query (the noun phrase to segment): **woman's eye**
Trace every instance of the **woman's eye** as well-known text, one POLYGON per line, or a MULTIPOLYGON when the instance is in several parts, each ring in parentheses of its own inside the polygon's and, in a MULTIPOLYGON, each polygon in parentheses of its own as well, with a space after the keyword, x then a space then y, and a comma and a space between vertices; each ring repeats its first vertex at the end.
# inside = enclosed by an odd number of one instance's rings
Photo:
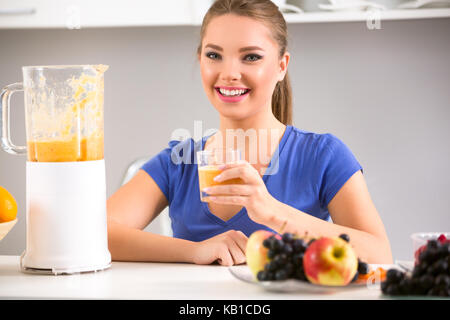
POLYGON ((220 55, 214 52, 208 52, 206 53, 206 57, 207 57, 214 60, 219 59, 220 59, 220 55))
POLYGON ((249 61, 257 61, 261 59, 263 57, 257 54, 249 54, 245 56, 244 60, 249 61))

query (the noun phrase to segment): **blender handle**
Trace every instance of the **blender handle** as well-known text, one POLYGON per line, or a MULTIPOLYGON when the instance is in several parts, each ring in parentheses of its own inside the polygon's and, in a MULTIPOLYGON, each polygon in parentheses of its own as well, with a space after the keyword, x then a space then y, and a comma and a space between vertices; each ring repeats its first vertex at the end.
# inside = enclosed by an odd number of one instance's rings
POLYGON ((27 150, 26 146, 18 146, 14 145, 11 141, 10 134, 10 99, 12 94, 16 92, 24 90, 22 83, 14 83, 3 88, 0 94, 0 111, 2 119, 0 123, 1 135, 1 145, 4 150, 9 153, 14 154, 26 154, 27 150))

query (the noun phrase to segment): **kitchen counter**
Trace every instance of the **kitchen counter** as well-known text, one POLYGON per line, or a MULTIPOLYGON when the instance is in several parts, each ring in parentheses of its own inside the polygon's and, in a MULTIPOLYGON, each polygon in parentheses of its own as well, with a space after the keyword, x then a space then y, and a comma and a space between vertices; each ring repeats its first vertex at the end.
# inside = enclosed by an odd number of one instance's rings
POLYGON ((0 256, 0 299, 147 299, 170 300, 261 300, 314 299, 381 299, 386 297, 381 295, 379 284, 369 287, 363 286, 356 289, 328 294, 306 293, 302 292, 288 293, 270 292, 257 285, 244 282, 234 277, 226 267, 217 265, 198 265, 178 263, 149 263, 127 262, 113 262, 110 268, 103 271, 69 275, 34 275, 21 272, 19 266, 19 256, 0 256))

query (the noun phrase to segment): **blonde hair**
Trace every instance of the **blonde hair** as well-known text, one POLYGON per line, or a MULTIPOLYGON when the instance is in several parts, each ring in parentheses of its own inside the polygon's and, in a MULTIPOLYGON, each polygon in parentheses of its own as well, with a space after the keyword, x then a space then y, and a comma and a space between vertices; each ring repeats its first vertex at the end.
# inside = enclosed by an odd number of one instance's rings
MULTIPOLYGON (((201 53, 203 39, 208 25, 213 18, 227 14, 234 14, 239 16, 243 16, 255 19, 264 23, 268 26, 272 33, 273 38, 277 43, 279 47, 279 54, 280 58, 284 55, 287 49, 287 26, 283 16, 276 5, 271 0, 216 0, 209 9, 205 15, 202 24, 200 32, 200 43, 197 50, 198 55, 201 53)), ((288 73, 286 73, 284 79, 276 84, 272 97, 272 111, 275 117, 281 122, 286 125, 292 125, 292 91, 288 73)))

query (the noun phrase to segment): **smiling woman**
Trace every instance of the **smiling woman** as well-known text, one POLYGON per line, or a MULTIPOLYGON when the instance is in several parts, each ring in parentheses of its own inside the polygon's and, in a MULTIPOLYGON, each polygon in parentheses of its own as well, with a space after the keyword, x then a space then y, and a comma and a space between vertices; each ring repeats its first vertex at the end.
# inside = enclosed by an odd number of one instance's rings
POLYGON ((205 16, 201 29, 201 40, 197 50, 203 87, 211 104, 218 112, 220 127, 216 133, 198 140, 170 141, 169 146, 143 165, 137 175, 108 199, 108 225, 110 250, 114 260, 153 261, 182 261, 200 264, 219 263, 225 266, 246 262, 245 251, 248 236, 257 230, 280 231, 283 225, 284 231, 303 235, 336 237, 341 234, 348 234, 359 258, 370 263, 388 263, 392 261, 390 246, 381 220, 368 192, 361 166, 349 148, 334 135, 309 132, 292 126, 292 101, 288 73, 290 55, 287 49, 287 28, 283 15, 270 0, 216 0, 205 16), (197 164, 195 160, 196 152, 224 148, 240 149, 243 160, 222 166, 220 175, 214 179, 218 184, 200 191, 209 198, 207 202, 201 202, 197 164), (167 237, 142 231, 168 204, 174 237, 167 237), (223 185, 220 181, 241 181, 241 183, 223 185))

